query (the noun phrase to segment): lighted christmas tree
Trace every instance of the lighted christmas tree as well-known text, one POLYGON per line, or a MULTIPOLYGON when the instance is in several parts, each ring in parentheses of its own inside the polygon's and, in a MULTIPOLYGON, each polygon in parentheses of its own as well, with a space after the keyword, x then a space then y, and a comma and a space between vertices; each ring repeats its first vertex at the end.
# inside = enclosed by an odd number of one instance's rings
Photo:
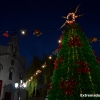
POLYGON ((97 59, 96 58, 87 38, 79 25, 75 23, 75 19, 81 16, 82 15, 75 15, 79 6, 78 6, 75 11, 74 13, 69 13, 67 17, 62 17, 65 18, 66 18, 66 22, 63 24, 61 28, 64 26, 65 26, 65 30, 64 28, 61 38, 60 36, 60 40, 59 47, 56 49, 59 51, 56 59, 54 62, 55 65, 51 83, 50 87, 48 91, 48 100, 99 100, 100 98, 98 97, 80 97, 80 94, 100 94, 100 72, 99 63, 97 59))

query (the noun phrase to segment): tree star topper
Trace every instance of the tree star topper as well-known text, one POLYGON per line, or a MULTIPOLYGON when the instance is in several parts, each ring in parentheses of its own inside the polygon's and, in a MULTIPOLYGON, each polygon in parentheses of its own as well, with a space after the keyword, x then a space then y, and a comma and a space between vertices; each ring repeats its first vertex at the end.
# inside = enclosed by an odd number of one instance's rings
POLYGON ((80 3, 76 8, 75 12, 73 12, 69 13, 65 18, 65 16, 61 16, 66 19, 66 22, 62 25, 60 29, 68 23, 68 24, 72 24, 75 23, 75 19, 80 17, 84 14, 80 15, 75 15, 80 5, 80 3))

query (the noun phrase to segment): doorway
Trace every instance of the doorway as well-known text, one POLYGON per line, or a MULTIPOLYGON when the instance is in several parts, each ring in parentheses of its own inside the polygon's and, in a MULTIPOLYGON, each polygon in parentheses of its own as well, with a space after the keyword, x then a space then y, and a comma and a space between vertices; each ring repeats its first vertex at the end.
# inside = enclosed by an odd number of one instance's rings
POLYGON ((5 95, 4 100, 11 100, 11 92, 5 92, 5 95))

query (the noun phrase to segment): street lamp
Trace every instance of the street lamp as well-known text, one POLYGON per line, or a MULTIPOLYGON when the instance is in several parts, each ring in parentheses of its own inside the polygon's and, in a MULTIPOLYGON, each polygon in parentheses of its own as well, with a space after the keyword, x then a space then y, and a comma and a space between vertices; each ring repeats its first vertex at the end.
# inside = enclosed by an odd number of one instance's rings
POLYGON ((18 83, 15 83, 15 88, 18 88, 18 83))
POLYGON ((15 84, 15 88, 18 89, 19 89, 18 96, 18 100, 20 100, 21 92, 20 90, 24 88, 26 88, 26 83, 23 83, 23 81, 21 79, 19 83, 16 82, 15 84))

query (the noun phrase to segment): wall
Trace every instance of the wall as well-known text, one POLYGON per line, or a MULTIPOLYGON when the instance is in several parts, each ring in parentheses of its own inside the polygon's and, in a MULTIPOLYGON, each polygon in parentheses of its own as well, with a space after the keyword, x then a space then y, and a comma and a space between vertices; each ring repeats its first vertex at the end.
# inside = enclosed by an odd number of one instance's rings
POLYGON ((0 63, 3 67, 3 69, 1 69, 0 76, 0 80, 2 80, 3 81, 2 86, 1 97, 0 98, 3 98, 4 97, 4 93, 2 92, 4 92, 4 88, 3 88, 5 85, 12 84, 14 88, 15 81, 16 82, 20 81, 19 80, 19 73, 24 73, 24 69, 25 70, 23 66, 25 66, 26 59, 24 58, 26 57, 21 57, 20 55, 20 61, 19 58, 17 60, 16 58, 14 59, 15 63, 14 65, 11 64, 11 60, 14 58, 9 54, 6 53, 8 53, 7 50, 8 52, 8 47, 4 46, 0 46, 0 63), (12 80, 9 80, 9 72, 10 68, 13 68, 13 73, 12 80))

